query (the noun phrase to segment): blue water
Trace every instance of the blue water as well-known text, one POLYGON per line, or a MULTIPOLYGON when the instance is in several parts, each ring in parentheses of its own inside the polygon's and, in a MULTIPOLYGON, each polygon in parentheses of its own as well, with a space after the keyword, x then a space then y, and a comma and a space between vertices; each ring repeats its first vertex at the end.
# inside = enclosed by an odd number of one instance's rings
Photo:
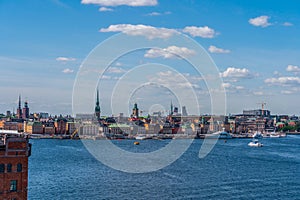
MULTIPOLYGON (((285 138, 273 138, 263 139, 264 147, 260 148, 247 147, 249 139, 235 139, 225 142, 220 140, 209 155, 203 159, 199 159, 198 155, 202 140, 195 140, 189 149, 184 153, 182 157, 169 166, 156 172, 140 174, 133 174, 117 171, 102 164, 90 155, 80 140, 32 140, 32 154, 29 160, 29 180, 28 195, 29 199, 103 199, 290 199, 300 199, 300 136, 289 136, 285 138)), ((152 151, 167 144, 170 141, 148 140, 142 141, 139 146, 133 145, 133 140, 123 140, 114 142, 122 148, 136 152, 152 151)))

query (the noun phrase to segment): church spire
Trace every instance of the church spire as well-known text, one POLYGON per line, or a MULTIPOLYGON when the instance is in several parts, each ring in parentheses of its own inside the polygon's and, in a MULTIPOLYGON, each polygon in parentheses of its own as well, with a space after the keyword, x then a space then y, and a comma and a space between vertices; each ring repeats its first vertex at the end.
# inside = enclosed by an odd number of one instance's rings
POLYGON ((99 121, 100 118, 100 111, 101 113, 99 98, 99 91, 97 88, 96 106, 95 107, 95 115, 99 121))
POLYGON ((173 115, 173 106, 172 101, 171 99, 171 103, 170 110, 171 108, 170 112, 170 115, 173 115))
POLYGON ((22 114, 21 101, 21 95, 19 95, 19 99, 17 113, 17 118, 20 119, 22 118, 22 114))

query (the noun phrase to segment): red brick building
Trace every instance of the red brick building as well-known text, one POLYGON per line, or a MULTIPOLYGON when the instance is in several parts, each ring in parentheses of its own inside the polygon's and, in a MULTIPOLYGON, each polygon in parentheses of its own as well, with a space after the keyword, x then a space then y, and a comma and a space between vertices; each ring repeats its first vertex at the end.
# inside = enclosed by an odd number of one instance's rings
POLYGON ((0 141, 0 200, 27 200, 28 172, 28 158, 31 153, 31 144, 29 143, 27 138, 22 137, 10 136, 6 136, 0 135, 1 140, 0 141))

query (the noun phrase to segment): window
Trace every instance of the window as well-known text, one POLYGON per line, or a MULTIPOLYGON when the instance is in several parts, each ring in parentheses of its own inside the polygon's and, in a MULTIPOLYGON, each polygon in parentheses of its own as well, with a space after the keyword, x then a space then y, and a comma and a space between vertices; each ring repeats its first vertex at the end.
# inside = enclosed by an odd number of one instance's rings
POLYGON ((0 173, 4 173, 5 169, 5 165, 4 164, 0 164, 0 173))
POLYGON ((12 170, 12 164, 8 163, 10 164, 7 164, 7 172, 11 172, 12 170))
POLYGON ((19 163, 17 165, 17 172, 22 172, 22 165, 23 164, 19 163))
POLYGON ((10 191, 17 191, 17 180, 11 180, 10 183, 10 191))

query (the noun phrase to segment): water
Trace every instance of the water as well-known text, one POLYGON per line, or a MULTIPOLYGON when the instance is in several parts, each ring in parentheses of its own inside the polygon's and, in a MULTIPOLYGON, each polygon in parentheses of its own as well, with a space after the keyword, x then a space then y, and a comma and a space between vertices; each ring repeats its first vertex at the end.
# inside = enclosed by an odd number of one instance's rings
MULTIPOLYGON (((199 159, 198 155, 202 140, 196 140, 184 155, 170 166, 155 172, 140 174, 130 174, 114 170, 102 164, 91 156, 80 141, 68 140, 30 140, 33 145, 32 155, 29 159, 29 180, 28 195, 29 199, 102 199, 258 199, 300 199, 300 136, 289 136, 285 138, 273 138, 263 139, 264 148, 252 148, 247 146, 249 139, 233 139, 226 142, 220 140, 210 154, 203 159, 199 159)), ((122 148, 136 152, 152 151, 167 144, 170 141, 149 140, 141 141, 139 146, 133 145, 133 140, 114 141, 122 148)))

